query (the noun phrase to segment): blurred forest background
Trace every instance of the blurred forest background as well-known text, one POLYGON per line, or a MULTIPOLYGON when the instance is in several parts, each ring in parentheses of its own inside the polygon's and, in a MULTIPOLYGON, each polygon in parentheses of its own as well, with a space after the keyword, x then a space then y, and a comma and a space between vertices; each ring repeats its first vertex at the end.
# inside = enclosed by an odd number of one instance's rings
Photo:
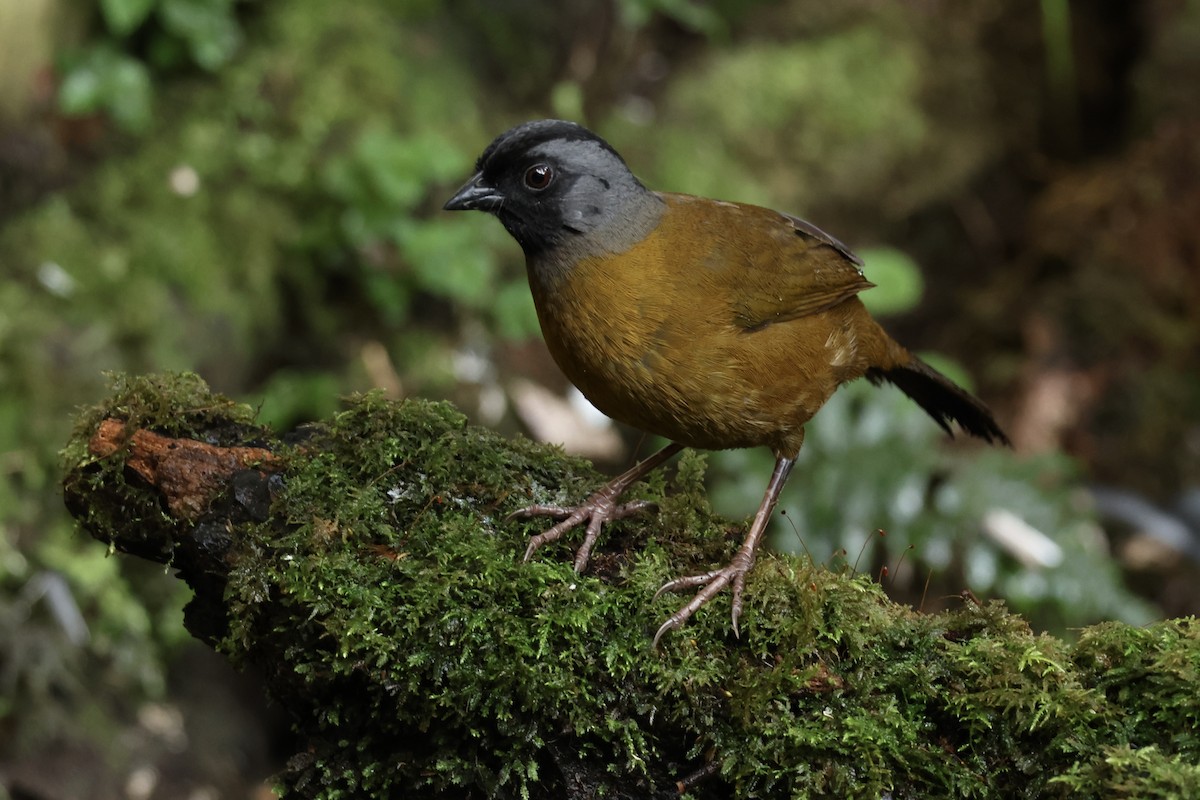
MULTIPOLYGON (((161 570, 116 556, 76 531, 61 506, 58 456, 77 408, 105 395, 105 371, 196 370, 218 390, 260 407, 263 421, 284 429, 337 410, 340 395, 379 386, 392 395, 449 398, 480 424, 564 443, 608 471, 621 468, 656 444, 600 423, 573 396, 540 342, 519 250, 494 220, 439 212, 491 137, 521 120, 553 115, 582 121, 608 138, 649 186, 768 205, 810 218, 860 251, 878 288, 863 296, 896 336, 973 386, 993 406, 1017 445, 1010 453, 951 442, 896 391, 849 386, 816 418, 775 528, 774 545, 842 569, 873 572, 896 598, 929 609, 955 602, 961 590, 1005 599, 1038 626, 1062 635, 1093 621, 1196 614, 1200 604, 1200 3, 1195 0, 880 0, 757 2, 753 0, 361 0, 357 2, 226 0, 0 0, 0 798, 271 798, 269 777, 291 746, 282 712, 182 629, 183 586, 161 570)), ((771 468, 769 453, 739 452, 709 456, 713 504, 736 519, 753 512, 771 468)))

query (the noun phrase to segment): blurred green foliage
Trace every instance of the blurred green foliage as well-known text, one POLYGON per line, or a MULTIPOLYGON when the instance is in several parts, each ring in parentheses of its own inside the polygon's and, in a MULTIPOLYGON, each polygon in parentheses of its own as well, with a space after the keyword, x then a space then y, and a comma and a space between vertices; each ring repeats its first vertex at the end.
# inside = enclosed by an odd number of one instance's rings
POLYGON ((648 24, 658 15, 668 16, 691 30, 711 36, 727 33, 727 23, 722 11, 727 12, 731 9, 717 7, 724 5, 748 6, 750 3, 697 3, 690 0, 621 0, 617 3, 624 23, 628 28, 639 28, 648 24))
POLYGON ((456 308, 485 318, 500 335, 515 339, 536 334, 536 317, 523 274, 502 279, 496 270, 494 230, 489 227, 459 225, 457 220, 418 218, 421 203, 427 199, 430 185, 446 185, 469 174, 471 162, 462 149, 448 144, 443 135, 430 130, 409 139, 382 128, 365 131, 350 151, 327 162, 320 182, 331 200, 342 205, 338 228, 347 243, 360 253, 386 253, 402 262, 403 270, 374 270, 366 276, 366 293, 389 325, 400 326, 406 322, 415 297, 423 293, 454 303, 456 308))
POLYGON ((923 281, 921 272, 915 261, 902 251, 887 247, 875 247, 862 250, 857 253, 864 262, 864 270, 875 287, 859 296, 867 308, 875 315, 897 314, 912 310, 916 307, 923 292, 923 281))
POLYGON ((898 6, 881 5, 867 21, 847 9, 835 23, 836 35, 806 36, 812 22, 796 7, 765 36, 707 51, 665 85, 652 140, 640 133, 640 124, 617 118, 606 131, 616 140, 636 143, 624 153, 631 163, 645 163, 652 186, 806 212, 815 208, 868 205, 874 218, 903 217, 933 198, 957 191, 993 154, 996 122, 990 98, 975 91, 985 68, 977 48, 943 33, 936 46, 927 41, 930 34, 898 6), (943 72, 946 63, 953 65, 953 75, 943 72))
POLYGON ((825 193, 849 174, 867 182, 884 179, 901 159, 920 147, 929 130, 916 98, 921 86, 916 43, 867 25, 842 35, 808 43, 755 44, 732 48, 674 84, 667 102, 673 124, 667 128, 668 142, 655 162, 666 178, 686 176, 685 191, 719 198, 753 190, 746 200, 765 204, 786 199, 802 208, 813 207, 817 198, 794 185, 794 173, 775 169, 776 165, 801 160, 810 167, 808 191, 825 193), (709 120, 719 120, 719 135, 695 136, 709 120), (746 164, 765 180, 745 181, 746 164), (806 118, 819 110, 823 125, 806 124, 806 118), (705 170, 695 170, 696 162, 706 164, 705 170))
POLYGON ((101 34, 82 47, 62 54, 59 107, 68 117, 106 112, 117 125, 132 133, 144 133, 151 127, 155 76, 191 65, 213 72, 231 61, 242 41, 242 30, 234 14, 234 0, 99 0, 98 11, 103 23, 101 34))
MULTIPOLYGON (((1064 456, 1019 459, 1008 452, 971 447, 961 454, 942 446, 943 433, 897 389, 873 387, 863 381, 842 388, 807 427, 807 436, 794 473, 778 504, 785 517, 774 524, 772 544, 787 552, 808 552, 815 560, 832 565, 842 562, 871 573, 885 564, 893 574, 884 586, 904 579, 899 593, 917 603, 928 575, 938 576, 937 586, 967 587, 983 596, 1001 596, 1036 625, 1062 634, 1086 620, 1119 619, 1139 625, 1153 619, 1156 612, 1122 585, 1119 573, 1080 492, 1076 467, 1064 456), (1051 539, 1063 552, 1057 567, 1028 567, 984 535, 981 525, 986 512, 1006 509, 1051 539)), ((710 477, 712 501, 716 510, 735 518, 751 512, 761 497, 774 458, 763 450, 714 453, 710 477)), ((932 608, 942 604, 937 596, 928 598, 932 608)))
POLYGON ((149 127, 152 116, 152 82, 148 71, 141 62, 124 54, 107 43, 100 43, 64 59, 65 76, 59 90, 59 107, 65 115, 80 116, 104 112, 110 115, 116 124, 131 132, 143 132, 149 127))

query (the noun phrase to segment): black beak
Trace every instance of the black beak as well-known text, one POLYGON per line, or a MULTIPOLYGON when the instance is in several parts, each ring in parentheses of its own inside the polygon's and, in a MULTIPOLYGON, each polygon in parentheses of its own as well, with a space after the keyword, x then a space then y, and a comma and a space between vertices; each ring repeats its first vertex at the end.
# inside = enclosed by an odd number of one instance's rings
POLYGON ((504 199, 502 194, 495 188, 484 181, 482 172, 475 175, 454 194, 443 206, 444 210, 479 210, 487 212, 493 212, 498 210, 504 199))

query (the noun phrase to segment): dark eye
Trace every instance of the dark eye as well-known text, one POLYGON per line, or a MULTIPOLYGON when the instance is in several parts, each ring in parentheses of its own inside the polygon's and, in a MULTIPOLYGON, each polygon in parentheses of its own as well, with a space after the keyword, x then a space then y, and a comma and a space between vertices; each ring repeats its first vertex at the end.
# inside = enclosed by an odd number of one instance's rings
POLYGON ((535 191, 539 191, 543 190, 549 186, 553 179, 554 173, 552 169, 548 164, 542 163, 538 163, 528 168, 525 173, 524 178, 524 183, 527 188, 535 191))

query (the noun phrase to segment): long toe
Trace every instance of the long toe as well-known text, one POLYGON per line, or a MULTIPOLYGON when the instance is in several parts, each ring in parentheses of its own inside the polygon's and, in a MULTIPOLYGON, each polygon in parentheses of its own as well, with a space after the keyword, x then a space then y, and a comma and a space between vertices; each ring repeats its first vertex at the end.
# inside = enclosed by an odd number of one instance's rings
POLYGON ((584 540, 577 551, 574 563, 575 572, 581 573, 585 570, 592 550, 599 536, 603 519, 598 515, 593 515, 588 525, 584 540))
POLYGON ((735 576, 732 582, 731 617, 731 624, 735 637, 740 638, 739 622, 743 601, 743 592, 745 581, 746 571, 739 571, 735 576))
POLYGON ((567 517, 557 524, 543 532, 530 537, 523 561, 528 561, 539 548, 560 538, 568 531, 588 518, 587 508, 579 508, 572 511, 567 517))
POLYGON ((698 610, 705 605, 728 585, 733 584, 735 606, 733 616, 735 636, 737 632, 737 620, 741 603, 740 597, 747 568, 736 562, 720 569, 700 575, 677 578, 664 585, 657 594, 697 586, 703 586, 692 599, 673 614, 662 624, 656 633, 652 643, 652 649, 656 649, 660 640, 667 632, 680 627, 698 610))
POLYGON ((561 519, 569 516, 575 512, 577 508, 545 504, 536 504, 515 511, 506 516, 503 520, 508 521, 516 519, 527 519, 540 516, 547 516, 561 519))
POLYGON ((615 506, 609 514, 609 520, 614 520, 623 519, 640 514, 645 511, 655 511, 659 508, 656 502, 645 500, 637 500, 615 506))
POLYGON ((527 562, 540 547, 560 539, 565 533, 586 522, 587 526, 584 539, 576 554, 574 562, 577 571, 582 572, 586 567, 593 549, 606 522, 627 518, 648 510, 653 510, 658 507, 653 502, 640 500, 618 505, 606 493, 598 493, 576 508, 553 505, 534 505, 511 514, 508 519, 547 516, 561 520, 557 524, 543 532, 532 536, 529 540, 524 558, 527 562))
POLYGON ((611 520, 622 519, 652 508, 654 504, 647 501, 633 501, 619 506, 616 501, 626 489, 682 449, 682 444, 671 443, 658 452, 638 463, 597 490, 581 506, 534 505, 514 513, 507 519, 549 516, 562 520, 546 531, 531 538, 525 554, 526 561, 542 546, 561 537, 566 531, 586 521, 587 531, 575 559, 576 568, 581 571, 586 565, 604 523, 611 520))
POLYGON ((724 570, 718 569, 703 574, 687 576, 681 576, 671 580, 661 586, 654 595, 654 599, 665 593, 677 591, 684 589, 707 584, 720 574, 724 570))

